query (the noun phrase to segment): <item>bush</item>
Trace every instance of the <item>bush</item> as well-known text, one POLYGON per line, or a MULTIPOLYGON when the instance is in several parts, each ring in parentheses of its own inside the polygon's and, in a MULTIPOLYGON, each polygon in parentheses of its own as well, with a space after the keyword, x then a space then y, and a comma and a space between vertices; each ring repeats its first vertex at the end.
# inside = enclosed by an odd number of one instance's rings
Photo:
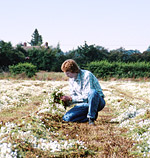
POLYGON ((91 71, 97 76, 95 77, 104 78, 108 78, 112 77, 119 78, 135 78, 146 77, 150 77, 150 63, 148 62, 136 62, 132 63, 116 62, 101 61, 97 62, 92 62, 88 64, 87 64, 86 68, 91 71))
POLYGON ((36 66, 31 64, 32 63, 20 63, 16 65, 9 66, 9 70, 11 73, 11 74, 15 75, 23 73, 25 73, 27 77, 33 77, 37 71, 37 70, 36 66))
POLYGON ((86 68, 95 74, 96 77, 101 78, 108 78, 114 76, 116 72, 116 68, 117 68, 115 63, 113 63, 106 61, 100 61, 98 62, 92 62, 86 65, 88 66, 86 68))

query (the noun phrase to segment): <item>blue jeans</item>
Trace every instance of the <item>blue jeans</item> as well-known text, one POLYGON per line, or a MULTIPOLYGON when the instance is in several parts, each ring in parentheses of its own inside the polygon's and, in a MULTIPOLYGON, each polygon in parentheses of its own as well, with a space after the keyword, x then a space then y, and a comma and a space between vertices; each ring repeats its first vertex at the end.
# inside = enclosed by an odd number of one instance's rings
POLYGON ((98 115, 98 111, 100 111, 104 108, 105 104, 105 101, 103 97, 101 97, 97 91, 93 89, 93 90, 90 91, 88 98, 88 103, 79 103, 76 105, 71 109, 63 116, 63 120, 69 122, 87 122, 89 119, 90 118, 94 120, 96 120, 98 115))

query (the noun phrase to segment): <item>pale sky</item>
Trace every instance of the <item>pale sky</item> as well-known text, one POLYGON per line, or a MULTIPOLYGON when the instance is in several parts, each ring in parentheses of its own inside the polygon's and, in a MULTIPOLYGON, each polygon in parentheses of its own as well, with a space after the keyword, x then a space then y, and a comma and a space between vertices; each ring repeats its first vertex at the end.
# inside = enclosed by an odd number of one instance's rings
POLYGON ((37 28, 39 32, 43 39, 43 45, 46 41, 51 46, 55 47, 59 43, 61 48, 63 52, 75 49, 79 46, 84 45, 85 41, 86 41, 88 45, 94 44, 97 46, 102 46, 109 50, 116 49, 122 47, 127 50, 131 49, 135 50, 136 49, 142 52, 146 50, 150 45, 150 0, 0 0, 0 40, 4 40, 6 42, 11 42, 14 46, 19 43, 30 42, 34 31, 37 28))

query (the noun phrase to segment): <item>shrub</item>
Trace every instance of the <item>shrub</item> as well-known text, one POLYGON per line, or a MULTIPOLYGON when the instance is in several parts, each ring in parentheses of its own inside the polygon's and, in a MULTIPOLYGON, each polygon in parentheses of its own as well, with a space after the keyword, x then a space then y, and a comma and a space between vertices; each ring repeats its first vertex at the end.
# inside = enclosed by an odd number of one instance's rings
POLYGON ((91 71, 97 76, 95 77, 104 78, 108 78, 112 77, 119 78, 135 78, 146 77, 150 77, 150 63, 146 62, 137 62, 131 63, 117 62, 99 61, 97 62, 92 62, 88 64, 87 64, 86 68, 91 71))
POLYGON ((16 65, 9 66, 9 70, 11 73, 11 74, 15 75, 23 73, 25 73, 27 77, 33 77, 37 71, 37 70, 36 66, 31 64, 32 63, 20 63, 16 65))

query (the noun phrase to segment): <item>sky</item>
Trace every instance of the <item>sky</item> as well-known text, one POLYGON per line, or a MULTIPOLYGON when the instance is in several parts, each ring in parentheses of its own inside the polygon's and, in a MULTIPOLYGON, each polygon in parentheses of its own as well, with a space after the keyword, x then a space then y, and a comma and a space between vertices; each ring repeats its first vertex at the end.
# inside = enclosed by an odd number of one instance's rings
POLYGON ((117 49, 121 47, 127 50, 138 50, 142 52, 146 50, 150 45, 150 0, 0 0, 0 40, 7 42, 11 42, 13 46, 17 45, 17 44, 31 41, 34 30, 38 29, 39 34, 43 37, 43 43, 48 42, 49 46, 55 47, 59 44, 63 52, 75 49, 79 46, 83 46, 85 42, 89 45, 101 46, 109 50, 117 49))

